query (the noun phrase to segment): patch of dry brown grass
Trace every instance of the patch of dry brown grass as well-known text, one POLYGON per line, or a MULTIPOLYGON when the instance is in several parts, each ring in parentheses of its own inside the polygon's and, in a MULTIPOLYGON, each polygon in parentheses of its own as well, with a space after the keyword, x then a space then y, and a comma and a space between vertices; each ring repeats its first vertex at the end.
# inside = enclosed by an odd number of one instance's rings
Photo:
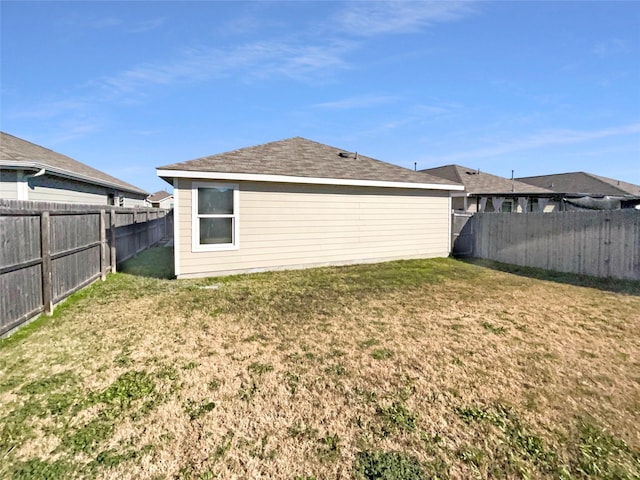
MULTIPOLYGON (((352 478, 361 452, 399 452, 420 462, 424 472, 442 477, 591 477, 584 454, 586 425, 609 442, 624 475, 638 473, 640 408, 640 297, 523 277, 449 260, 432 260, 192 281, 166 281, 119 274, 96 286, 59 316, 24 339, 0 348, 0 383, 1 475, 53 471, 53 477, 138 478, 352 478), (41 388, 24 386, 54 378, 62 373, 61 381, 41 388), (198 288, 211 283, 220 283, 218 290, 198 288)), ((593 465, 600 467, 610 460, 593 453, 593 465)))

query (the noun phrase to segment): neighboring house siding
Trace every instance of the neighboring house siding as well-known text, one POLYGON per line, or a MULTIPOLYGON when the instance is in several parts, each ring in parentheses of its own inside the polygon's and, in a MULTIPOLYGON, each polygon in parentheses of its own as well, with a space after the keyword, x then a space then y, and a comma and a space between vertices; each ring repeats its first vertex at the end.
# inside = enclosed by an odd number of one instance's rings
POLYGON ((170 196, 156 202, 151 202, 153 207, 158 208, 164 209, 168 209, 173 208, 173 202, 174 204, 173 196, 170 196))
POLYGON ((174 194, 179 211, 177 218, 179 277, 193 277, 287 268, 300 268, 319 265, 359 263, 405 258, 446 257, 449 253, 449 199, 447 191, 409 189, 233 182, 239 184, 239 250, 192 253, 192 180, 180 179, 174 194))
POLYGON ((57 177, 48 176, 43 176, 29 179, 29 187, 28 200, 33 201, 60 202, 66 203, 89 204, 108 204, 108 193, 107 188, 57 177))
POLYGON ((0 170, 0 198, 11 199, 18 199, 17 172, 14 170, 0 170))
MULTIPOLYGON (((452 208, 458 213, 463 212, 472 214, 478 212, 478 197, 470 196, 467 199, 467 209, 464 208, 464 197, 452 197, 452 208)), ((559 210, 559 205, 557 201, 553 200, 548 200, 548 202, 545 206, 544 211, 546 213, 559 210)), ((491 195, 485 195, 488 199, 486 203, 485 210, 486 213, 495 212, 491 201, 491 195)), ((517 202, 517 198, 512 200, 515 212, 522 213, 522 209, 517 202)), ((538 197, 532 197, 534 204, 534 212, 538 212, 538 205, 537 207, 538 197)))
MULTIPOLYGON (((17 182, 20 172, 13 170, 2 170, 0 178, 0 198, 18 199, 18 189, 20 185, 24 185, 25 200, 34 201, 105 205, 109 205, 109 193, 113 193, 114 189, 88 183, 65 178, 46 175, 28 178, 23 184, 17 182)), ((145 195, 138 195, 128 192, 119 192, 123 197, 124 203, 120 206, 129 207, 146 206, 145 195)), ((115 204, 118 205, 118 199, 115 204)))
POLYGON ((135 207, 148 207, 145 196, 134 197, 133 194, 127 193, 123 193, 124 198, 124 202, 123 206, 128 208, 135 207))

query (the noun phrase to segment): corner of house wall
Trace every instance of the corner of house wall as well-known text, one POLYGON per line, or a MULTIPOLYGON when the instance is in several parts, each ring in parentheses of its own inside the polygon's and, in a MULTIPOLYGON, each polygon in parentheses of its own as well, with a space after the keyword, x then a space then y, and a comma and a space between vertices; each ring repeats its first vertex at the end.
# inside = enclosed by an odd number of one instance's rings
POLYGON ((178 178, 173 178, 173 185, 174 190, 173 197, 173 223, 174 233, 173 231, 174 239, 174 274, 176 278, 180 278, 180 234, 179 229, 180 221, 179 223, 180 208, 179 201, 180 195, 179 191, 180 187, 178 178))

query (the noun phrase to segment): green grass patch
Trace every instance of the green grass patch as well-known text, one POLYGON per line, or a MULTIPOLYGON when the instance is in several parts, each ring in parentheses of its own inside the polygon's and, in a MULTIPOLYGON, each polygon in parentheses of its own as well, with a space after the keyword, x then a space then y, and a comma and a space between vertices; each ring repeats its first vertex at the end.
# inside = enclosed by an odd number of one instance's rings
POLYGON ((248 371, 255 374, 260 375, 273 371, 274 369, 273 365, 269 364, 266 364, 258 362, 252 362, 248 367, 248 371))
POLYGON ((355 478, 361 480, 425 480, 429 478, 420 463, 415 457, 399 452, 373 451, 364 451, 357 454, 353 469, 355 478))
POLYGON ((201 402, 195 402, 189 399, 185 404, 185 410, 191 421, 199 418, 205 414, 213 410, 216 406, 215 402, 211 400, 206 399, 201 402))
POLYGON ((575 457, 572 468, 580 478, 601 478, 627 480, 640 478, 640 451, 632 449, 622 440, 615 437, 611 434, 588 422, 580 421, 578 427, 578 439, 577 449, 574 450, 575 457))
POLYGON ((393 352, 390 350, 386 348, 378 348, 380 349, 375 349, 371 354, 374 359, 379 360, 383 360, 391 358, 393 356, 393 352))
POLYGON ((98 394, 97 401, 116 406, 120 408, 128 408, 133 401, 153 396, 156 392, 156 387, 152 378, 144 371, 129 371, 119 376, 117 380, 99 395, 98 394))
POLYGON ((334 460, 339 456, 340 450, 340 440, 339 435, 335 434, 333 435, 329 435, 322 438, 319 441, 320 446, 319 453, 320 458, 325 461, 330 461, 334 460))
POLYGON ((507 330, 505 327, 501 326, 496 326, 489 322, 484 321, 486 322, 482 322, 482 327, 486 330, 492 333, 497 335, 501 335, 505 334, 507 330))
POLYGON ((415 431, 417 418, 416 415, 409 410, 403 402, 395 401, 387 407, 378 405, 376 409, 377 413, 384 423, 384 432, 389 433, 398 428, 408 431, 415 431))
POLYGON ((175 277, 174 268, 174 257, 173 248, 163 247, 153 247, 145 250, 123 263, 119 268, 121 272, 137 276, 147 277, 161 279, 171 279, 175 277))

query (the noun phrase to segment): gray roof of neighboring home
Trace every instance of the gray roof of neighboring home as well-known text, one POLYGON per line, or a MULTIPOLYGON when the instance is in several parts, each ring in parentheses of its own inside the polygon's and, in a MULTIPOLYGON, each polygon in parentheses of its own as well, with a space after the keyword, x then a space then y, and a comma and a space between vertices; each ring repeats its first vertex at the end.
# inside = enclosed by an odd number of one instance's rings
POLYGON ((45 168, 47 174, 67 177, 87 183, 97 184, 120 190, 143 195, 149 194, 137 187, 66 156, 6 133, 0 131, 0 167, 17 169, 38 170, 45 168))
POLYGON ((292 138, 226 152, 189 161, 158 167, 159 170, 178 170, 185 171, 264 175, 333 179, 430 184, 451 186, 452 182, 441 178, 423 174, 412 170, 341 149, 298 137, 292 138))
POLYGON ((171 196, 171 194, 163 190, 156 192, 151 195, 147 198, 148 201, 153 202, 158 202, 162 200, 171 196))
POLYGON ((572 172, 570 173, 557 174, 518 178, 518 180, 529 184, 547 188, 560 193, 587 195, 593 195, 598 196, 603 195, 624 196, 628 195, 635 196, 640 196, 640 186, 634 184, 592 174, 584 172, 572 172))
POLYGON ((447 165, 444 166, 420 170, 422 172, 441 177, 448 180, 461 183, 465 186, 465 191, 470 194, 499 194, 522 193, 542 195, 547 194, 553 194, 553 191, 491 174, 459 165, 447 165))

